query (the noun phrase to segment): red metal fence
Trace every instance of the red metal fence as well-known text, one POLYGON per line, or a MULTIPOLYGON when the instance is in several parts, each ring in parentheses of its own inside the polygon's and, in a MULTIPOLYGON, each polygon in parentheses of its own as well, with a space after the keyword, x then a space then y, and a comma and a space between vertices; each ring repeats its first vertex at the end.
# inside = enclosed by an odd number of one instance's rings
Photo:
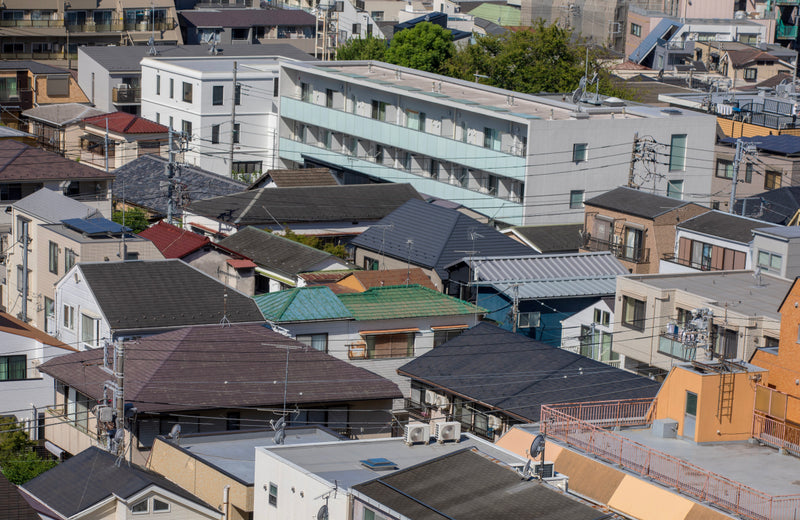
POLYGON ((708 471, 698 466, 653 449, 604 429, 610 426, 632 426, 649 424, 657 401, 649 399, 627 401, 541 406, 541 424, 546 435, 620 466, 636 474, 676 489, 682 493, 752 520, 795 520, 800 517, 800 495, 782 496, 772 496, 708 471))
POLYGON ((753 423, 753 437, 771 446, 778 448, 782 448, 796 456, 800 456, 800 428, 787 423, 781 420, 777 420, 754 412, 753 423))

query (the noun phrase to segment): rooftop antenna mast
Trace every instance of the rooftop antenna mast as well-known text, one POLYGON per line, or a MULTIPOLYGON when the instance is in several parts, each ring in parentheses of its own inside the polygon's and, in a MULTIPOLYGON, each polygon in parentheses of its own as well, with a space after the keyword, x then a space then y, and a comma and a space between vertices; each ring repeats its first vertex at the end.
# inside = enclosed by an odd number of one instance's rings
POLYGON ((223 295, 223 315, 220 321, 220 326, 224 328, 225 327, 229 327, 233 325, 227 316, 227 309, 228 297, 227 288, 226 288, 223 295))
POLYGON ((407 271, 406 285, 407 287, 410 283, 410 259, 412 248, 414 243, 413 239, 407 239, 406 243, 407 245, 407 271))
MULTIPOLYGON (((470 239, 472 242, 472 249, 468 251, 459 250, 454 252, 468 254, 469 258, 467 274, 467 286, 469 291, 468 298, 471 296, 471 289, 473 285, 473 278, 477 279, 477 274, 478 270, 476 266, 473 270, 472 266, 474 262, 474 255, 475 255, 481 252, 475 249, 477 238, 483 238, 483 235, 473 230, 469 234, 470 239)), ((475 306, 476 306, 475 317, 475 321, 477 322, 478 311, 477 308, 478 304, 479 290, 476 285, 475 306)))

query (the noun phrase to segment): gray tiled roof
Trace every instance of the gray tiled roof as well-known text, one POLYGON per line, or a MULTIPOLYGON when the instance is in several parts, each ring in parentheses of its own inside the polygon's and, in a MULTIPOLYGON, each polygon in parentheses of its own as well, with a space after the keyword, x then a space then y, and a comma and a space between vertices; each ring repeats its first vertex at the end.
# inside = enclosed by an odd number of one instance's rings
POLYGON ((71 517, 114 495, 126 499, 151 486, 156 486, 213 511, 214 508, 160 475, 135 465, 115 464, 116 456, 93 445, 23 485, 23 489, 47 506, 65 517, 71 517))
MULTIPOLYGON (((293 408, 297 405, 392 399, 403 397, 397 385, 377 374, 312 348, 272 331, 264 324, 235 324, 225 327, 217 325, 190 327, 145 337, 125 344, 125 400, 134 404, 140 413, 157 413, 185 410, 221 409, 254 406, 282 406, 284 398, 284 380, 286 384, 287 405, 293 408), (289 375, 286 380, 287 355, 289 375)), ((58 357, 41 365, 40 370, 92 398, 102 398, 103 382, 107 377, 102 366, 103 349, 94 349, 58 357)))
POLYGON ((409 260, 411 264, 435 270, 442 280, 447 278, 445 267, 460 259, 469 255, 468 251, 477 250, 481 256, 506 256, 535 254, 534 250, 523 244, 504 235, 492 227, 477 221, 457 211, 426 203, 419 200, 410 200, 352 241, 352 245, 404 261, 409 260))
POLYGON ((713 210, 686 220, 676 226, 679 228, 697 232, 738 242, 743 244, 747 244, 752 241, 753 237, 752 230, 765 227, 765 222, 762 221, 713 210))
POLYGON ((613 210, 644 218, 652 219, 662 214, 689 203, 678 199, 657 195, 626 187, 619 187, 615 189, 585 201, 585 205, 613 210))
POLYGON ((576 498, 572 498, 537 480, 521 478, 515 470, 481 453, 469 449, 465 449, 354 486, 353 489, 406 518, 417 520, 440 520, 444 518, 463 520, 501 519, 574 520, 595 520, 599 518, 611 518, 576 498))
POLYGON ((541 405, 545 404, 624 399, 655 396, 661 384, 649 379, 529 338, 486 323, 481 323, 444 344, 400 367, 398 373, 439 387, 535 423, 539 418, 541 405), (475 375, 484 375, 479 380, 475 375))
MULTIPOLYGON (((221 246, 247 257, 260 267, 292 278, 301 272, 315 271, 322 262, 338 259, 334 256, 325 252, 268 232, 251 227, 246 227, 218 242, 221 246)), ((343 265, 345 260, 340 260, 343 265)))
POLYGON ((26 110, 22 112, 23 117, 37 120, 55 125, 65 125, 79 121, 85 118, 105 114, 106 112, 84 104, 76 103, 63 103, 59 104, 45 105, 26 110))
POLYGON ((219 324, 225 315, 231 323, 254 322, 263 322, 263 318, 254 301, 245 295, 177 259, 140 261, 81 263, 79 267, 111 329, 116 331, 129 330, 150 330, 162 328, 174 328, 205 324, 219 324))
POLYGON ((410 199, 421 199, 419 193, 409 184, 387 184, 277 188, 261 188, 243 193, 210 199, 189 204, 189 212, 239 226, 265 224, 307 222, 355 222, 381 219, 410 199))
POLYGON ((191 27, 241 27, 264 26, 283 26, 287 25, 298 26, 316 26, 316 20, 314 16, 299 9, 271 9, 230 9, 208 10, 186 10, 179 12, 182 24, 191 27))
MULTIPOLYGON (((148 57, 148 46, 142 45, 135 46, 85 46, 79 48, 79 54, 84 53, 110 72, 137 72, 141 70, 140 63, 143 58, 148 57)), ((222 57, 247 56, 276 56, 303 61, 315 61, 313 57, 290 44, 280 43, 269 43, 258 45, 238 45, 227 47, 221 46, 217 48, 222 57)), ((189 56, 208 57, 208 47, 204 45, 176 45, 172 46, 156 46, 159 57, 182 57, 189 56)))
POLYGON ((577 252, 583 244, 579 233, 583 228, 583 224, 558 224, 556 225, 541 225, 519 226, 512 228, 514 232, 537 248, 542 253, 554 253, 577 252))
MULTIPOLYGON (((165 168, 168 163, 167 159, 154 155, 144 155, 115 170, 115 181, 113 187, 113 195, 115 199, 125 201, 151 210, 164 216, 167 212, 167 201, 166 192, 161 183, 168 180, 165 168)), ((178 175, 190 201, 197 201, 241 192, 247 188, 247 184, 186 164, 179 166, 178 175)))
POLYGON ((39 62, 31 60, 0 60, 0 70, 28 70, 34 74, 69 74, 69 71, 64 69, 55 67, 39 62))
POLYGON ((54 191, 47 188, 43 188, 12 204, 14 208, 35 216, 44 221, 50 223, 60 222, 62 220, 74 218, 89 218, 97 215, 98 211, 92 207, 68 197, 59 192, 54 191))

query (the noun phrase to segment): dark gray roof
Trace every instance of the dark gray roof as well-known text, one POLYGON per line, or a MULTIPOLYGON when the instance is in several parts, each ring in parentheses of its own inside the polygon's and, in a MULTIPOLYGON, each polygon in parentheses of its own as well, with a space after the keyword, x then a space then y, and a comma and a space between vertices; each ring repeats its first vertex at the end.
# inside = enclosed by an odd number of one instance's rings
POLYGON ((787 134, 783 135, 775 135, 752 137, 726 138, 719 140, 724 143, 735 145, 736 141, 740 140, 746 143, 752 143, 758 150, 777 154, 788 155, 793 155, 800 154, 800 136, 790 135, 787 134))
MULTIPOLYGON (((268 232, 251 227, 246 227, 218 242, 221 246, 247 257, 260 267, 289 277, 293 277, 302 272, 314 271, 322 263, 329 260, 336 261, 337 257, 325 252, 268 232)), ((343 265, 345 260, 340 260, 343 265)))
POLYGON ((83 263, 79 264, 82 273, 111 329, 117 331, 184 327, 192 325, 219 324, 225 315, 230 322, 263 322, 263 317, 252 299, 177 259, 165 260, 83 263))
POLYGON ((770 190, 753 196, 737 199, 734 208, 734 213, 767 222, 786 225, 800 208, 800 186, 791 186, 770 190))
POLYGON ((608 517, 592 507, 562 493, 535 479, 522 479, 515 470, 474 450, 466 448, 457 452, 439 457, 404 470, 394 472, 371 481, 355 485, 353 489, 405 517, 417 520, 442 520, 447 518, 462 520, 505 519, 568 520, 594 520, 608 517))
MULTIPOLYGON (((142 58, 148 57, 148 46, 143 45, 135 46, 84 46, 79 48, 79 54, 84 53, 110 72, 139 72, 142 58)), ((284 43, 269 43, 257 45, 239 45, 228 47, 221 46, 217 48, 222 57, 247 56, 277 56, 300 61, 316 61, 313 57, 292 45, 284 43)), ((176 45, 172 46, 156 46, 159 57, 180 57, 189 56, 208 57, 208 47, 204 45, 176 45)))
POLYGON ((316 26, 316 18, 311 14, 299 9, 281 9, 271 8, 269 9, 230 9, 208 10, 183 10, 179 14, 181 25, 192 27, 241 27, 264 26, 283 26, 287 25, 298 26, 316 26))
POLYGON ((762 221, 713 210, 689 219, 681 223, 676 227, 738 242, 743 244, 747 244, 752 241, 753 237, 752 230, 765 227, 765 223, 762 221))
POLYGON ((448 390, 531 422, 539 421, 541 405, 546 404, 623 399, 655 396, 660 384, 649 379, 485 323, 481 323, 448 342, 400 367, 398 373, 448 390))
POLYGON ((352 245, 394 258, 422 267, 435 270, 441 279, 447 279, 447 272, 445 267, 470 254, 466 251, 478 250, 481 256, 514 256, 536 254, 531 248, 504 235, 492 227, 477 221, 457 211, 437 206, 418 200, 410 200, 352 241, 352 245), (409 250, 409 240, 413 241, 409 250))
MULTIPOLYGON (((178 411, 281 406, 286 398, 288 406, 402 398, 402 394, 396 384, 379 375, 298 342, 271 330, 266 324, 235 324, 224 327, 216 325, 189 327, 143 337, 125 344, 125 401, 133 403, 141 415, 178 411), (287 355, 289 372, 285 390, 287 355)), ((93 399, 102 399, 104 381, 108 378, 102 364, 103 349, 93 349, 60 356, 40 365, 40 370, 93 399)))
POLYGON ((265 224, 305 222, 355 222, 381 219, 410 199, 421 199, 419 193, 409 184, 385 184, 276 188, 263 188, 241 193, 192 203, 189 207, 190 212, 237 226, 265 224))
MULTIPOLYGON (((113 197, 118 200, 123 199, 127 202, 149 209, 161 215, 167 215, 167 190, 161 185, 168 179, 165 167, 168 163, 167 159, 154 155, 144 155, 115 170, 115 180, 113 186, 113 197)), ((191 202, 241 192, 247 188, 247 184, 186 164, 180 166, 178 173, 182 186, 183 184, 191 202)))
POLYGON ((113 495, 126 499, 151 486, 156 486, 213 511, 214 508, 160 475, 137 466, 124 463, 117 466, 115 455, 93 446, 79 453, 23 485, 23 489, 47 506, 65 517, 71 517, 104 500, 113 495))
POLYGON ((474 17, 474 24, 482 28, 487 34, 491 35, 498 36, 502 35, 508 31, 508 29, 493 22, 479 17, 474 17))
POLYGON ((684 201, 668 197, 656 195, 627 187, 618 187, 618 188, 592 198, 585 202, 585 206, 593 206, 617 211, 644 218, 651 219, 688 203, 684 201))
POLYGON ((31 60, 0 60, 0 70, 28 70, 34 74, 71 74, 68 70, 51 66, 46 64, 31 60))
POLYGON ((576 252, 582 247, 582 242, 580 232, 583 228, 583 224, 559 224, 554 225, 518 226, 512 228, 514 232, 534 246, 542 253, 559 253, 576 252))

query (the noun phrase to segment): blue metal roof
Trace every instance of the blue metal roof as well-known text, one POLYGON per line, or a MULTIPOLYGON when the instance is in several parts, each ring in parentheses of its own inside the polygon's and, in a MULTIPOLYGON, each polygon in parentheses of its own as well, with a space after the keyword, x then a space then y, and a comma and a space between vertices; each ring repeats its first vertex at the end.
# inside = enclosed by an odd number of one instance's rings
POLYGON ((771 135, 769 136, 746 137, 736 138, 724 138, 720 141, 724 143, 735 145, 736 141, 740 140, 746 143, 753 143, 759 150, 774 153, 790 155, 795 154, 800 154, 800 136, 788 135, 771 135))
POLYGON ((87 235, 119 234, 123 232, 131 232, 130 228, 124 226, 108 219, 102 218, 89 218, 85 219, 75 218, 62 220, 63 224, 69 227, 87 235))
POLYGON ((659 39, 663 39, 664 35, 673 27, 680 29, 684 24, 668 19, 662 19, 659 23, 642 41, 629 57, 630 60, 640 64, 643 61, 657 45, 659 39))

